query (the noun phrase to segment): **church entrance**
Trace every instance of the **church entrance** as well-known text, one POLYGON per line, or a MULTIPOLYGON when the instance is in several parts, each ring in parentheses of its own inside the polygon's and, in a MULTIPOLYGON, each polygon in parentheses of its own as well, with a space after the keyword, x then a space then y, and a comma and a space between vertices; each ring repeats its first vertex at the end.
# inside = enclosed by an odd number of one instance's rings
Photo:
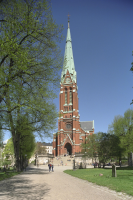
POLYGON ((72 155, 72 147, 70 143, 66 143, 64 148, 66 148, 67 152, 68 155, 72 155))

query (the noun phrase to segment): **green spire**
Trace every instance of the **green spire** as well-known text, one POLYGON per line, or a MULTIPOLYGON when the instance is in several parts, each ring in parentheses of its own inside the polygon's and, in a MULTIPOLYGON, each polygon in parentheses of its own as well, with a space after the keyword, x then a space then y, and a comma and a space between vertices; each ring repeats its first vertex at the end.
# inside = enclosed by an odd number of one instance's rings
POLYGON ((70 31, 69 18, 68 21, 68 27, 67 32, 66 43, 65 50, 64 59, 63 68, 61 76, 61 82, 65 81, 64 80, 64 76, 67 72, 67 70, 68 70, 71 76, 72 80, 76 82, 76 73, 74 63, 74 61, 72 47, 72 43, 70 31))

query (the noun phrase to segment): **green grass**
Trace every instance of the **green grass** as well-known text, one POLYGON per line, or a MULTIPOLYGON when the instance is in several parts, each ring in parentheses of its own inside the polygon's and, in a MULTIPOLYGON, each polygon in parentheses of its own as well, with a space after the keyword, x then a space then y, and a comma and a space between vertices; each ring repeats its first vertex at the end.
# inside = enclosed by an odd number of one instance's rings
POLYGON ((16 175, 20 173, 21 172, 17 172, 10 171, 6 172, 0 172, 0 181, 11 177, 16 175))
POLYGON ((123 192, 133 196, 133 167, 120 167, 122 168, 117 168, 117 177, 112 177, 112 169, 95 168, 91 169, 81 169, 73 171, 74 170, 65 170, 64 172, 68 174, 81 179, 86 180, 90 182, 95 183, 98 185, 103 186, 105 186, 113 190, 115 190, 118 192, 123 192), (99 176, 99 174, 103 174, 103 176, 99 176))

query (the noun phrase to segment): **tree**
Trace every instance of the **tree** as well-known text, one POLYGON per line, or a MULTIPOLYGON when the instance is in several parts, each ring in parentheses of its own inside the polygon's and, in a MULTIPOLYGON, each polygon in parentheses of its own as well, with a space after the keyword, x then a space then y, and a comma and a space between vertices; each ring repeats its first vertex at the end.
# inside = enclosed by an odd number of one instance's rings
POLYGON ((97 143, 98 145, 97 141, 96 137, 97 138, 96 134, 91 134, 93 135, 89 135, 86 139, 85 143, 82 143, 81 145, 82 149, 82 153, 84 153, 84 155, 89 157, 93 159, 97 157, 98 152, 97 151, 97 143))
MULTIPOLYGON (((36 145, 35 141, 35 137, 32 132, 29 128, 26 129, 26 124, 24 124, 27 120, 23 121, 23 125, 23 126, 25 129, 24 131, 22 128, 21 133, 19 149, 19 153, 20 163, 21 170, 23 170, 28 160, 29 159, 30 159, 35 150, 36 145)), ((12 160, 13 160, 14 156, 14 147, 12 138, 10 138, 7 142, 7 143, 4 149, 2 154, 5 159, 4 163, 8 163, 9 165, 9 159, 12 160)))
POLYGON ((124 149, 124 152, 122 152, 126 155, 128 153, 132 152, 133 150, 133 111, 132 109, 128 109, 124 114, 124 116, 115 116, 114 120, 110 126, 109 127, 109 132, 112 134, 117 136, 118 138, 119 136, 120 142, 120 147, 124 149))
POLYGON ((122 151, 123 153, 123 148, 120 147, 120 140, 118 136, 109 134, 109 133, 98 132, 97 137, 97 144, 98 142, 97 147, 98 155, 100 162, 106 163, 107 161, 113 157, 115 157, 121 159, 122 151))
POLYGON ((4 137, 3 133, 2 128, 0 123, 0 148, 2 148, 3 144, 3 135, 4 137))
POLYGON ((123 150, 120 146, 120 142, 119 137, 115 136, 117 135, 112 135, 108 133, 98 132, 97 134, 93 134, 88 136, 85 143, 82 144, 82 151, 84 154, 84 155, 89 157, 93 159, 97 157, 98 157, 100 162, 106 163, 107 161, 113 157, 117 157, 121 158, 121 153, 122 155, 123 150))
POLYGON ((3 141, 3 132, 1 128, 1 123, 0 125, 0 167, 2 164, 2 155, 3 141))
POLYGON ((46 148, 47 147, 43 146, 44 145, 40 142, 37 142, 36 145, 36 154, 46 154, 47 153, 46 148))
POLYGON ((13 162, 14 156, 14 148, 12 138, 10 138, 7 142, 7 144, 6 144, 4 149, 2 153, 2 155, 5 159, 4 160, 3 165, 8 165, 9 163, 9 165, 13 162))
POLYGON ((19 149, 19 153, 21 169, 22 171, 26 165, 27 162, 28 164, 28 159, 30 159, 34 152, 36 147, 35 138, 35 137, 32 130, 32 126, 29 122, 29 120, 28 116, 23 116, 22 120, 21 121, 21 128, 20 126, 21 130, 20 140, 19 149))
POLYGON ((59 82, 59 77, 58 72, 61 67, 62 61, 60 55, 60 51, 57 42, 61 42, 62 36, 61 38, 62 27, 57 25, 53 20, 50 4, 50 1, 44 0, 19 0, 21 1, 13 0, 1 1, 0 12, 0 23, 1 27, 0 32, 0 88, 1 92, 0 97, 0 115, 2 119, 2 129, 11 131, 14 147, 14 152, 15 154, 17 171, 20 171, 20 140, 22 134, 21 130, 22 120, 24 115, 29 115, 29 124, 32 124, 32 131, 37 132, 41 137, 43 134, 48 135, 50 130, 55 128, 57 114, 55 106, 52 101, 56 96, 54 92, 59 82))
POLYGON ((28 161, 31 157, 33 154, 35 150, 36 145, 35 142, 35 138, 33 134, 31 133, 29 134, 28 132, 28 135, 21 135, 20 142, 20 158, 21 166, 21 170, 23 170, 26 165, 27 165, 28 161))

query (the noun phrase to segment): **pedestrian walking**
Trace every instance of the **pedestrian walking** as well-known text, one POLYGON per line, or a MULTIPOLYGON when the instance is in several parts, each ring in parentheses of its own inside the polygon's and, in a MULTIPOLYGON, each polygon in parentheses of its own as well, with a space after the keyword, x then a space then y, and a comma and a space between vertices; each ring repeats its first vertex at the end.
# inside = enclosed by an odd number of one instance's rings
POLYGON ((51 170, 51 164, 48 164, 49 169, 49 173, 51 170))
POLYGON ((54 165, 52 163, 52 171, 53 173, 53 169, 54 165))

